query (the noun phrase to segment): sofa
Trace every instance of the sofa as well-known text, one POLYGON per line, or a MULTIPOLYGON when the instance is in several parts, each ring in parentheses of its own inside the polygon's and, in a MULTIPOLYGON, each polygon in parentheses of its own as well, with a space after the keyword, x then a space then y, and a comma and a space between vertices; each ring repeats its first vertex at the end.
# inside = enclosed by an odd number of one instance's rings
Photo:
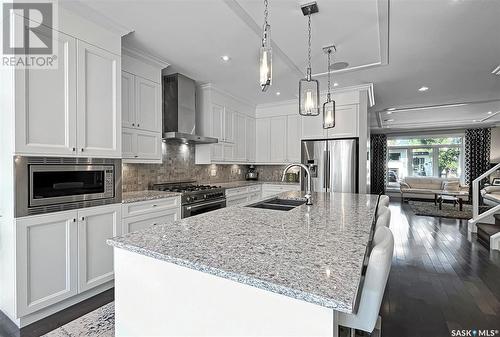
MULTIPOLYGON (((449 178, 427 177, 416 176, 418 177, 404 177, 400 183, 400 190, 402 201, 406 198, 434 199, 436 194, 446 191, 458 191, 469 192, 469 186, 463 185, 460 182, 459 178, 449 178)), ((468 199, 468 195, 461 198, 466 202, 468 199)))
POLYGON ((483 203, 486 205, 491 206, 495 206, 499 204, 500 204, 500 186, 487 186, 481 190, 481 194, 483 199, 483 203))

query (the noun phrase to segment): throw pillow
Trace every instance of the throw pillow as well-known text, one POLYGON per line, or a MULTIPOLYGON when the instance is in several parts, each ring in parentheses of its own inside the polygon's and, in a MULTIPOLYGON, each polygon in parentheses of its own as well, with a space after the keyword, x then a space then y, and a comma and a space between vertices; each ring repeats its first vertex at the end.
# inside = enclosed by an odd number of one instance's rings
POLYGON ((445 181, 444 184, 443 190, 448 191, 455 192, 460 190, 460 183, 457 181, 445 181))

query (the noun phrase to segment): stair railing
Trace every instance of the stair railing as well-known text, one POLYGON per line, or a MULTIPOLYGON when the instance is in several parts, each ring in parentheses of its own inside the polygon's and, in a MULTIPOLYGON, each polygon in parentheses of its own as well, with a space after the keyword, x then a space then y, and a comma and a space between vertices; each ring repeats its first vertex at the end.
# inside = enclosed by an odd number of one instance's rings
POLYGON ((472 181, 472 194, 473 218, 469 220, 469 231, 476 232, 476 228, 475 224, 481 220, 494 214, 500 211, 500 204, 494 207, 483 213, 479 214, 479 210, 480 194, 479 185, 482 180, 489 176, 496 171, 500 169, 500 163, 499 163, 472 181))

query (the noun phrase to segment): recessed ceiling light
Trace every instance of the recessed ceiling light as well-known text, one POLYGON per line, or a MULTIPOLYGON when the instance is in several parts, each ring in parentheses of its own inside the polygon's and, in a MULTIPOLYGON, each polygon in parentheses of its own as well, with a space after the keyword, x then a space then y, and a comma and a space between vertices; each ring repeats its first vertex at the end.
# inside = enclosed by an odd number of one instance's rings
POLYGON ((394 119, 385 119, 384 122, 394 122, 394 119))
POLYGON ((336 82, 334 82, 333 85, 335 87, 337 87, 339 84, 336 82))
POLYGON ((428 87, 424 86, 423 86, 419 88, 418 91, 423 92, 427 91, 430 89, 428 87))
POLYGON ((221 55, 221 58, 224 62, 228 62, 230 59, 231 58, 227 55, 223 55, 222 57, 221 55))
POLYGON ((492 114, 492 111, 488 111, 487 114, 490 115, 492 114))
POLYGON ((281 93, 279 91, 275 93, 277 94, 275 95, 280 96, 281 93))

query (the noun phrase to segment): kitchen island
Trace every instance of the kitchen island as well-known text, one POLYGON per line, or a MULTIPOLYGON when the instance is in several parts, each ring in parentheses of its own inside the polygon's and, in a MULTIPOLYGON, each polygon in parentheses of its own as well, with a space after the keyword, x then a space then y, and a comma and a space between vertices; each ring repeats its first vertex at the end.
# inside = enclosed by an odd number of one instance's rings
MULTIPOLYGON (((169 336, 233 336, 237 335, 268 336, 272 335, 309 336, 337 336, 337 312, 355 313, 366 257, 373 233, 373 220, 377 200, 377 196, 343 193, 313 193, 313 206, 301 205, 289 211, 270 210, 241 206, 229 207, 108 240, 114 248, 115 264, 116 336, 156 335, 169 336)), ((300 199, 303 192, 286 192, 279 196, 286 199, 300 199)))

